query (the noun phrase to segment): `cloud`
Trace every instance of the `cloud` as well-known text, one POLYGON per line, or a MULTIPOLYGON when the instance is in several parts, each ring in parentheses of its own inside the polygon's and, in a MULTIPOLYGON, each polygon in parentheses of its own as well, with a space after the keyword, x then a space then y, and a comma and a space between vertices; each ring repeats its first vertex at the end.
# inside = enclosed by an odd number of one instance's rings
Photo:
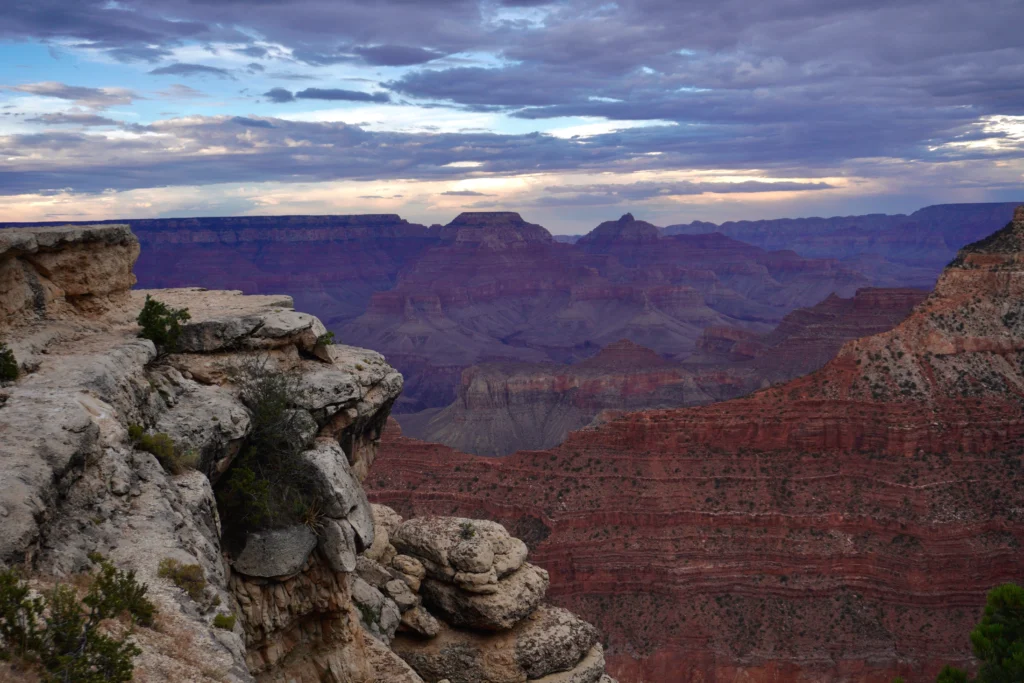
POLYGON ((166 89, 158 92, 157 94, 166 99, 200 99, 209 97, 205 93, 189 86, 182 84, 173 84, 166 89))
POLYGON ((155 75, 170 75, 186 77, 197 77, 212 76, 227 79, 234 79, 234 77, 228 70, 221 68, 198 64, 182 63, 175 63, 166 66, 151 70, 148 74, 155 75))
POLYGON ((834 185, 825 182, 759 181, 748 180, 737 182, 672 181, 666 182, 644 181, 627 184, 592 184, 549 186, 544 190, 547 194, 526 203, 538 206, 590 206, 619 204, 706 194, 749 194, 775 192, 813 191, 835 189, 834 185))
POLYGON ((384 92, 369 93, 343 89, 331 89, 309 88, 293 93, 285 88, 276 87, 262 94, 273 103, 289 103, 298 99, 317 100, 385 103, 390 102, 390 96, 384 92))
POLYGON ((494 196, 496 195, 469 190, 460 190, 458 191, 446 191, 441 193, 442 196, 452 196, 473 197, 494 196))
POLYGON ((35 117, 27 118, 25 122, 36 123, 40 123, 46 125, 74 125, 91 127, 108 126, 122 126, 121 122, 110 118, 94 114, 82 113, 47 113, 35 117))
POLYGON ((443 57, 444 53, 420 47, 415 47, 396 45, 376 45, 356 48, 352 51, 362 57, 367 64, 378 66, 405 66, 423 64, 443 57))
POLYGON ((351 101, 385 103, 390 101, 390 96, 386 93, 382 92, 370 93, 341 89, 332 89, 308 88, 294 94, 296 99, 310 99, 334 101, 351 101))
POLYGON ((230 119, 231 122, 240 125, 248 127, 265 128, 274 128, 274 125, 269 120, 249 118, 250 117, 235 116, 230 119))
POLYGON ((63 83, 52 81, 47 81, 6 87, 10 90, 40 96, 51 97, 71 101, 80 106, 95 110, 102 110, 112 106, 130 104, 135 100, 142 98, 132 91, 124 88, 98 88, 68 85, 63 83))
POLYGON ((295 98, 292 92, 284 88, 276 87, 264 93, 263 96, 276 103, 285 103, 294 101, 295 98))

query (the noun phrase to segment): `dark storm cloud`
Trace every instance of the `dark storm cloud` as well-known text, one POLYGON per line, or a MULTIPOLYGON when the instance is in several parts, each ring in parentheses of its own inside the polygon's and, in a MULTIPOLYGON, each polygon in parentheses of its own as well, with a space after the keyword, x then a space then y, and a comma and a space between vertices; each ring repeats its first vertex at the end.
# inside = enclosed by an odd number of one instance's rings
POLYGON ((394 45, 379 45, 377 46, 357 47, 352 51, 360 56, 368 64, 378 66, 403 66, 423 64, 444 57, 443 53, 433 50, 417 47, 394 45))
POLYGON ((199 76, 211 76, 228 79, 234 79, 230 72, 225 69, 205 65, 184 63, 176 63, 151 70, 148 74, 155 75, 170 75, 186 77, 199 76))

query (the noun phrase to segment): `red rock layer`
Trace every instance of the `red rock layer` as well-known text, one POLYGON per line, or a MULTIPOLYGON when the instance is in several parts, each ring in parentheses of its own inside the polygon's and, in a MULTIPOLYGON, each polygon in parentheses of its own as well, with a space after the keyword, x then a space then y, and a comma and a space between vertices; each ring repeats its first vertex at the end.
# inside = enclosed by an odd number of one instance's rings
POLYGON ((932 680, 943 664, 971 665, 968 631, 979 616, 986 591, 1000 582, 1020 579, 1024 529, 1024 207, 1015 222, 992 238, 972 246, 942 275, 933 294, 893 331, 846 344, 836 358, 816 373, 742 399, 696 408, 626 414, 598 427, 577 432, 556 449, 485 460, 389 433, 367 485, 373 498, 407 511, 493 516, 533 544, 536 562, 551 571, 553 598, 596 624, 607 636, 611 667, 622 681, 888 681, 901 674, 910 682, 932 680))
POLYGON ((463 372, 456 400, 446 408, 398 416, 405 432, 427 441, 443 443, 469 453, 484 455, 507 455, 517 450, 547 448, 562 442, 569 432, 586 426, 603 410, 695 405, 712 401, 711 397, 698 388, 691 373, 654 352, 627 340, 621 340, 603 349, 595 356, 574 365, 546 363, 530 364, 486 364, 470 367, 463 372))

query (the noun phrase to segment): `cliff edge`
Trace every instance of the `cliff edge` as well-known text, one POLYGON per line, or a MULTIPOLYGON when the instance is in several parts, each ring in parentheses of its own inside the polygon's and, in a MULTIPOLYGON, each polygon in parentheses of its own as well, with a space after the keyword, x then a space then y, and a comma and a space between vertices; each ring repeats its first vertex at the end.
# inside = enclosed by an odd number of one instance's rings
MULTIPOLYGON (((374 461, 384 423, 403 386, 402 378, 378 353, 333 343, 318 318, 293 310, 291 298, 199 289, 132 291, 139 243, 126 225, 0 230, 0 338, 15 355, 20 376, 0 386, 0 565, 19 568, 39 590, 60 582, 80 585, 97 552, 121 568, 135 571, 159 611, 152 627, 135 627, 130 637, 142 651, 134 665, 139 680, 393 683, 544 680, 595 683, 604 677, 603 653, 594 628, 567 612, 543 606, 548 573, 526 561, 526 546, 491 521, 450 518, 402 520, 390 509, 370 505, 361 484, 374 461), (226 494, 244 463, 251 464, 266 420, 252 394, 252 373, 271 385, 283 376, 291 389, 280 412, 299 428, 288 452, 305 477, 307 504, 298 514, 252 524, 226 515, 226 494), (140 335, 136 320, 148 297, 189 313, 174 344, 160 347, 140 335), (450 665, 451 646, 491 667, 495 653, 512 653, 499 672, 450 665), (564 646, 555 652, 542 645, 558 634, 564 646), (172 568, 188 568, 187 583, 172 568)), ((253 494, 253 504, 238 514, 248 518, 261 499, 253 494)))

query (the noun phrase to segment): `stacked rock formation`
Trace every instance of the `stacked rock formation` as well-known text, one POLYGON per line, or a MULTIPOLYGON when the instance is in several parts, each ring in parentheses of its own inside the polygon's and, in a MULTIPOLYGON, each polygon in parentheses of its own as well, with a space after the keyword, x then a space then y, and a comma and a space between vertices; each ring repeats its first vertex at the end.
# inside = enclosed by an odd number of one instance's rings
POLYGON ((542 604, 549 582, 548 572, 527 562, 527 546, 495 522, 452 517, 437 517, 403 520, 395 511, 385 506, 373 505, 376 527, 375 544, 359 559, 352 594, 368 630, 382 640, 390 641, 392 649, 429 683, 447 680, 453 683, 513 683, 538 680, 548 683, 613 683, 604 672, 603 649, 596 629, 566 610, 542 604))

